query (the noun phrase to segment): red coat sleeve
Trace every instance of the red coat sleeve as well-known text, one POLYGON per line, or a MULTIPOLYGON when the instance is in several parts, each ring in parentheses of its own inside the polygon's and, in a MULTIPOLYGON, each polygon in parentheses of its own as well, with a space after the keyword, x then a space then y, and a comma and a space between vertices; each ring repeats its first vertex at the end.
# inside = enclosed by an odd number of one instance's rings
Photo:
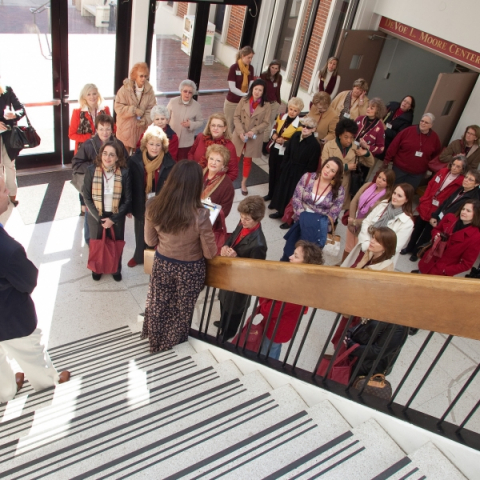
POLYGON ((187 155, 188 160, 192 160, 192 161, 196 160, 195 155, 197 148, 198 148, 201 136, 200 134, 198 135, 197 135, 191 148, 188 153, 188 157, 187 155))
POLYGON ((89 133, 85 134, 81 134, 77 133, 78 128, 80 123, 80 109, 74 109, 72 116, 70 125, 69 130, 69 139, 76 141, 75 149, 75 153, 78 149, 78 144, 84 142, 92 137, 92 134, 89 133))
POLYGON ((179 143, 177 134, 174 134, 170 140, 169 143, 169 152, 175 162, 177 162, 179 143))
POLYGON ((471 269, 473 266, 480 253, 480 234, 470 237, 468 241, 463 243, 461 248, 465 248, 458 263, 446 266, 444 270, 444 274, 448 276, 453 276, 471 269))
POLYGON ((238 158, 236 152, 236 150, 234 145, 230 140, 225 146, 227 147, 230 152, 230 160, 228 166, 227 172, 227 176, 233 181, 231 182, 235 181, 238 176, 239 171, 238 168, 238 158))

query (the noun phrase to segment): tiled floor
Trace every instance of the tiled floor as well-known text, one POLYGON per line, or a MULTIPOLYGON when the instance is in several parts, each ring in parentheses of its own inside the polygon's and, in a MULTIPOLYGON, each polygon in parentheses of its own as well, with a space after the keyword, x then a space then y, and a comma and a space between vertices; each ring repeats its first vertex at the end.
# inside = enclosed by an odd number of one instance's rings
MULTIPOLYGON (((139 331, 137 315, 144 310, 148 286, 148 276, 144 274, 142 267, 129 268, 125 265, 132 255, 134 246, 133 221, 127 219, 126 232, 126 245, 123 258, 123 281, 117 284, 110 275, 104 276, 99 283, 93 282, 89 271, 86 267, 87 248, 83 244, 83 217, 64 218, 66 210, 78 208, 76 190, 66 181, 57 212, 56 220, 52 222, 25 225, 18 209, 10 208, 0 219, 9 233, 24 245, 30 258, 39 268, 40 272, 38 285, 33 295, 39 316, 39 324, 43 328, 48 345, 52 347, 125 325, 139 331)), ((480 360, 480 342, 461 338, 455 338, 434 370, 426 384, 412 404, 414 408, 439 417, 457 393, 480 360)), ((318 311, 298 366, 312 371, 335 316, 334 312, 318 311)), ((398 397, 399 402, 405 402, 412 393, 416 383, 422 377, 445 340, 445 335, 435 334, 409 380, 398 397)), ((389 379, 395 388, 428 333, 421 330, 416 336, 409 337, 389 379)), ((278 260, 282 253, 284 231, 278 228, 280 221, 268 218, 269 210, 262 224, 268 243, 267 260, 278 260)), ((474 406, 480 395, 480 379, 477 378, 447 419, 459 423, 474 406)), ((236 206, 243 198, 236 189, 233 209, 227 220, 227 227, 231 232, 238 221, 236 206)), ((399 271, 408 272, 415 266, 403 255, 397 265, 399 271)), ((480 412, 476 412, 467 426, 480 433, 480 412)), ((19 189, 18 198, 21 203, 28 202, 31 186, 19 189)), ((249 187, 249 194, 266 195, 267 184, 249 187)), ((254 161, 268 173, 267 160, 263 158, 254 161)), ((198 323, 201 307, 202 293, 194 320, 194 325, 198 323)), ((300 335, 293 347, 293 354, 299 344, 300 335)), ((344 227, 339 225, 339 233, 344 237, 344 227)), ((303 335, 305 319, 298 334, 303 335)))

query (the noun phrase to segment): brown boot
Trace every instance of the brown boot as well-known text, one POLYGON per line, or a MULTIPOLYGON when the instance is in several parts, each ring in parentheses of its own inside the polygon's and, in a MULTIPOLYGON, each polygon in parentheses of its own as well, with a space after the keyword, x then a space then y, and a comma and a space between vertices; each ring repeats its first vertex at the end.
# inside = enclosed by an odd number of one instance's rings
POLYGON ((10 200, 11 202, 14 206, 15 208, 19 203, 20 202, 16 200, 16 196, 10 196, 10 200))
POLYGON ((69 371, 64 371, 59 374, 59 384, 61 384, 69 381, 71 375, 69 371))
POLYGON ((17 386, 17 392, 23 387, 24 381, 24 374, 20 372, 19 372, 15 374, 15 379, 17 386))

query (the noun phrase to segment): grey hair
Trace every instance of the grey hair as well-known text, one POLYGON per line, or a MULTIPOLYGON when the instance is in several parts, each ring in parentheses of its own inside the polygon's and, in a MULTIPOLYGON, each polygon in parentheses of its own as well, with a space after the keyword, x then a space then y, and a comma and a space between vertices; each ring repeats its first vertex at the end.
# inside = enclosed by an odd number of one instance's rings
POLYGON ((153 121, 155 117, 155 116, 159 115, 160 116, 164 116, 169 122, 170 118, 170 113, 166 106, 160 105, 156 105, 151 109, 150 116, 151 120, 153 121))
POLYGON ((427 113, 423 114, 421 118, 425 117, 429 117, 431 120, 432 124, 432 126, 435 121, 435 116, 431 113, 427 113))
POLYGON ((309 116, 304 116, 300 121, 300 123, 304 126, 313 128, 317 127, 318 122, 313 118, 309 116))
POLYGON ((462 163, 462 174, 465 174, 468 168, 468 163, 467 158, 465 155, 461 154, 456 154, 458 155, 453 156, 451 161, 448 166, 450 170, 452 166, 454 162, 455 161, 461 161, 462 163))
POLYGON ((192 88, 193 90, 193 95, 197 95, 198 94, 196 84, 192 81, 188 79, 186 79, 181 82, 179 86, 179 92, 181 92, 184 86, 188 86, 192 88))

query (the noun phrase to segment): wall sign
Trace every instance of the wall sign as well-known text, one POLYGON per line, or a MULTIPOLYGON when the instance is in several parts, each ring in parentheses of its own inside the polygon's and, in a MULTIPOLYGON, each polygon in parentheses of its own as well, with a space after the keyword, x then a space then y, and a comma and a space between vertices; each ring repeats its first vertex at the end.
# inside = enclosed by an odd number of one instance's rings
POLYGON ((474 70, 480 73, 480 53, 473 51, 469 49, 448 41, 409 26, 385 17, 382 17, 379 25, 379 29, 385 32, 414 44, 420 45, 451 60, 474 70))

